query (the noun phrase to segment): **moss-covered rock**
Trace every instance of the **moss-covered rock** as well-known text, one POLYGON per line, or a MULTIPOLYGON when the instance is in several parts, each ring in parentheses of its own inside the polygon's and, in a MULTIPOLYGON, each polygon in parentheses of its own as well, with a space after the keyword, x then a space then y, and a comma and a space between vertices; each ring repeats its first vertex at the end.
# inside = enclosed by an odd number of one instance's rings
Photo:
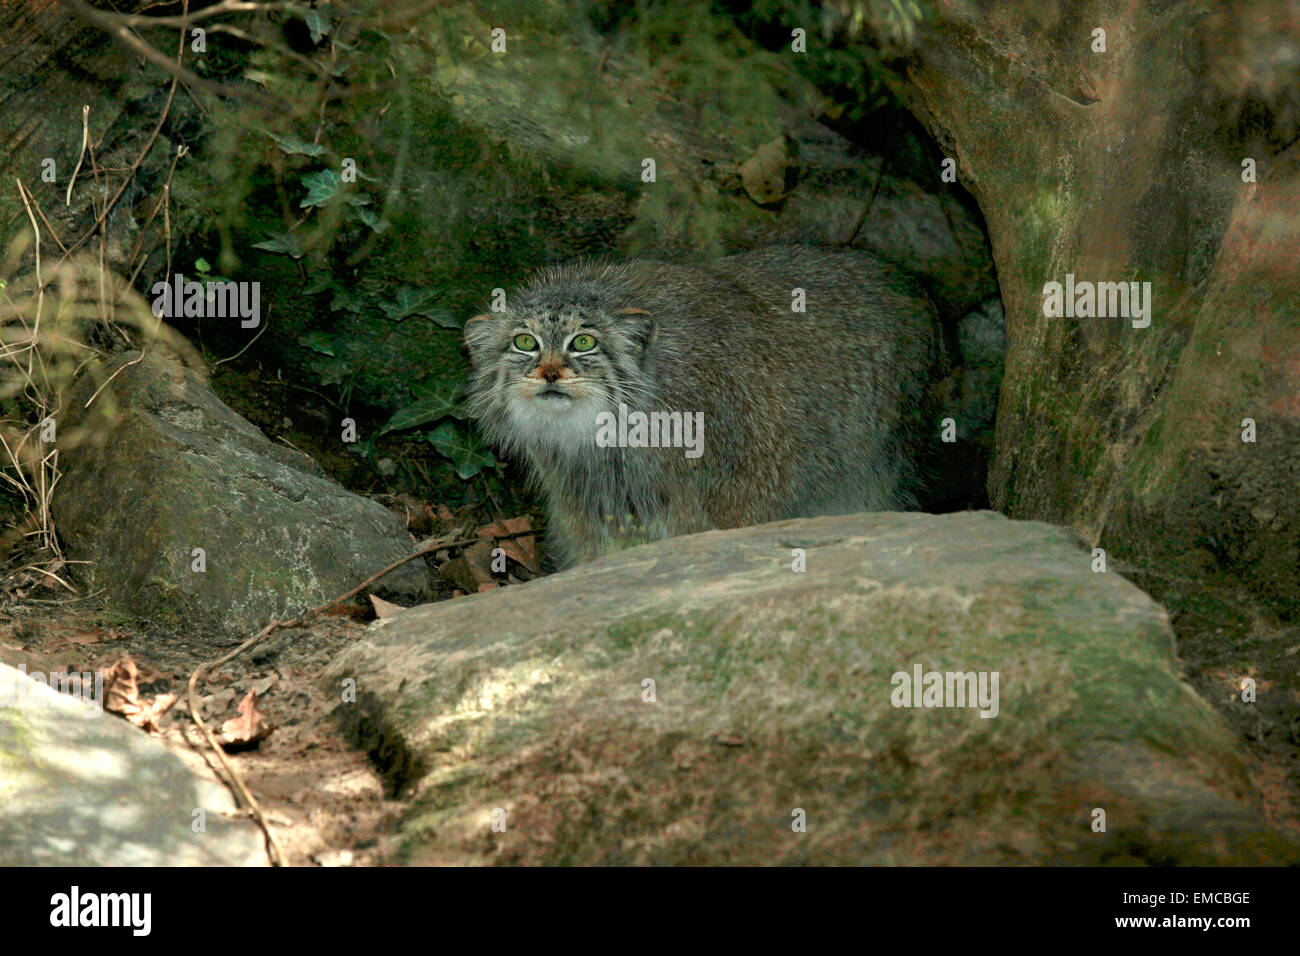
POLYGON ((345 678, 355 678, 360 703, 340 705, 339 716, 378 758, 392 786, 416 796, 395 837, 394 858, 405 862, 629 864, 1094 863, 1112 862, 1251 863, 1296 861, 1298 851, 1261 822, 1234 740, 1211 709, 1178 679, 1168 621, 1158 605, 1114 573, 1093 573, 1090 555, 1064 530, 975 512, 941 517, 884 513, 793 521, 662 541, 521 586, 407 611, 380 623, 330 667, 324 683, 333 694, 345 678), (896 675, 927 672, 999 674, 997 708, 895 706, 896 675), (797 548, 805 549, 806 572, 791 570, 797 548), (1105 812, 1105 832, 1093 830, 1098 808, 1105 812))
MULTIPOLYGON (((401 519, 376 503, 349 492, 323 477, 318 466, 304 454, 276 444, 225 406, 189 370, 129 352, 105 366, 94 366, 71 390, 59 425, 62 474, 52 505, 58 528, 74 558, 94 562, 94 579, 119 606, 173 628, 190 628, 222 634, 244 633, 326 601, 415 549, 401 519), (106 383, 87 411, 86 403, 106 383)), ((427 593, 427 573, 418 561, 396 571, 380 587, 414 598, 427 593)))

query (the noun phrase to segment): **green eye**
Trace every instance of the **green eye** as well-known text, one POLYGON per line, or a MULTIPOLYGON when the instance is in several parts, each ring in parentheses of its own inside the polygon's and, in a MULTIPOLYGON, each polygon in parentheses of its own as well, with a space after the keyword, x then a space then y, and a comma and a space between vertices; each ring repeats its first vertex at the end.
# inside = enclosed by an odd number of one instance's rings
POLYGON ((538 343, 534 336, 526 333, 520 333, 514 337, 513 342, 514 347, 520 351, 529 352, 536 350, 538 343))
POLYGON ((594 336, 584 333, 575 336, 571 343, 572 350, 576 352, 586 352, 592 350, 596 344, 596 340, 594 336))

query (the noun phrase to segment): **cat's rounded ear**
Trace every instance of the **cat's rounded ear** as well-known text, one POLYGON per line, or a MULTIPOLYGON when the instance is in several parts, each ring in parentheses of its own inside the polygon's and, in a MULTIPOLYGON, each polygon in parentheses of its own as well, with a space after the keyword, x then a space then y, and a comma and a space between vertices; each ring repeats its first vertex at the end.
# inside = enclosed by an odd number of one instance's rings
POLYGON ((652 313, 647 310, 635 307, 629 307, 615 310, 614 315, 628 318, 627 328, 633 339, 637 341, 643 351, 649 348, 656 336, 657 326, 652 313))
POLYGON ((463 337, 468 346, 473 349, 484 343, 490 333, 491 327, 490 321, 494 316, 487 314, 479 314, 466 321, 463 328, 463 337))

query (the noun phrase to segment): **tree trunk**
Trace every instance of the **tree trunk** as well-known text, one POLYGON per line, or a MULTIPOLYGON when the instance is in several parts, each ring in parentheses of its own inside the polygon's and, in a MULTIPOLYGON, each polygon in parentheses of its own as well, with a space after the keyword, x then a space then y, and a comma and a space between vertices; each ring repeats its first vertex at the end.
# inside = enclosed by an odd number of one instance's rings
POLYGON ((941 3, 907 66, 901 93, 957 160, 959 175, 986 215, 1007 316, 1008 352, 989 487, 993 504, 1010 515, 1072 524, 1095 545, 1160 567, 1231 573, 1290 618, 1300 614, 1300 144, 1300 7, 1266 0, 1212 5, 1095 0, 1059 5, 1029 0, 1008 4, 941 3), (1150 282, 1152 310, 1148 328, 1122 317, 1053 317, 1045 314, 1045 284, 1066 281, 1150 282))

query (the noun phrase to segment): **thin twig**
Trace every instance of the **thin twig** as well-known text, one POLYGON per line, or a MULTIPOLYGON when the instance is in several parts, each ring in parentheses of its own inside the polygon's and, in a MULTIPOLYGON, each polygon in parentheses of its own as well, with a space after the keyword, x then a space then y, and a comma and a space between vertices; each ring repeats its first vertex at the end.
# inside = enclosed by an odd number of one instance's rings
POLYGON ((144 360, 146 356, 143 351, 139 357, 129 362, 125 363, 110 375, 106 381, 102 383, 85 403, 83 408, 88 408, 108 384, 118 375, 128 367, 135 365, 144 360))
POLYGON ((87 103, 83 108, 83 138, 76 165, 69 181, 65 198, 65 206, 70 204, 73 188, 89 145, 89 129, 88 120, 90 107, 87 103))
POLYGON ((20 178, 15 177, 15 180, 22 200, 32 225, 35 241, 34 247, 35 261, 35 271, 38 288, 37 326, 39 324, 44 292, 44 284, 41 278, 41 262, 40 251, 41 239, 39 227, 34 216, 27 192, 20 178))
POLYGON ((209 7, 179 16, 163 16, 155 17, 139 14, 119 14, 114 18, 127 26, 175 26, 186 27, 218 15, 229 13, 280 11, 305 13, 309 8, 300 4, 284 2, 274 2, 260 3, 243 0, 224 0, 209 7))
MULTIPOLYGON (((98 10, 79 0, 62 0, 86 20, 117 38, 140 56, 172 75, 173 79, 173 91, 177 80, 183 80, 191 87, 204 90, 213 95, 220 95, 226 91, 220 86, 199 76, 183 66, 179 58, 174 62, 134 34, 122 20, 121 15, 98 10)), ((180 33, 182 45, 186 34, 182 29, 180 33)))
MULTIPOLYGON (((169 203, 171 183, 174 177, 174 173, 180 159, 188 154, 188 147, 181 143, 178 147, 168 172, 166 180, 162 186, 162 193, 145 223, 140 228, 140 234, 127 260, 127 268, 134 261, 141 250, 148 230, 159 213, 169 203)), ((141 258, 139 263, 126 283, 126 288, 133 287, 136 279, 147 261, 147 256, 141 258)), ((164 231, 169 238, 169 228, 164 231)), ((164 226, 168 225, 165 217, 164 226)), ((170 271, 166 274, 170 277, 170 271)))
POLYGON ((900 136, 901 126, 895 128, 881 161, 873 188, 868 201, 865 207, 858 217, 848 237, 843 244, 850 247, 869 215, 883 181, 885 170, 892 156, 900 136))
POLYGON ((288 861, 273 833, 257 801, 231 763, 214 735, 202 718, 196 694, 199 682, 205 674, 222 666, 261 642, 278 630, 302 626, 328 610, 347 601, 390 572, 416 558, 449 545, 438 537, 424 543, 419 550, 397 561, 368 578, 359 585, 329 602, 306 611, 292 619, 271 622, 256 635, 216 660, 200 664, 190 676, 187 686, 187 698, 192 717, 209 745, 217 756, 231 784, 250 811, 266 836, 273 864, 279 866, 287 865, 288 861))
POLYGON ((35 565, 27 565, 14 572, 15 574, 30 570, 47 576, 52 578, 72 593, 77 593, 76 589, 57 575, 47 570, 41 568, 35 565))
POLYGON ((262 329, 238 352, 226 358, 217 360, 212 363, 213 368, 219 365, 233 360, 239 357, 246 352, 269 327, 269 321, 263 319, 262 324, 262 329))

